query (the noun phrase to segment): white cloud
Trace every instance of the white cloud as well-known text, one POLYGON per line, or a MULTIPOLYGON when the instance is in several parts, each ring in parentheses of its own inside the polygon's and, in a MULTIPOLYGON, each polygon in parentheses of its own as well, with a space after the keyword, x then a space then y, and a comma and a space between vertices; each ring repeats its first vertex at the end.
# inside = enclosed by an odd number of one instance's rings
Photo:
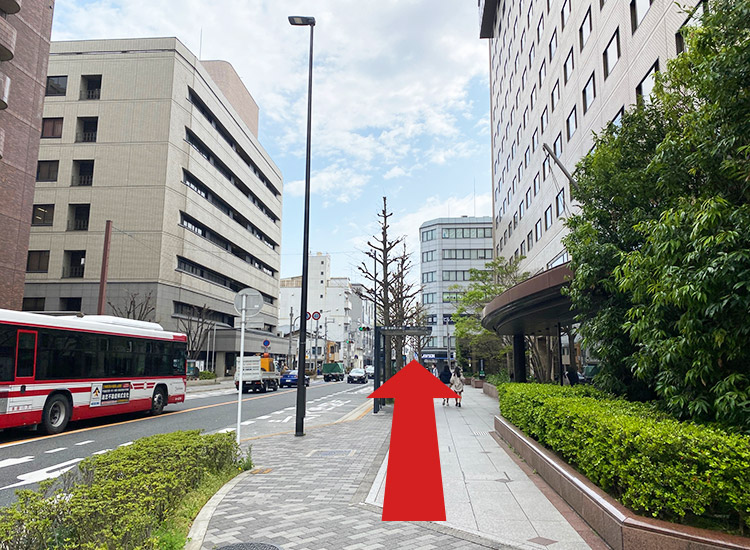
MULTIPOLYGON (((358 197, 369 180, 368 176, 337 164, 333 164, 311 174, 311 194, 319 194, 329 200, 328 205, 332 202, 347 203, 358 197)), ((284 190, 291 195, 299 197, 304 196, 305 180, 296 180, 285 183, 284 190)))
POLYGON ((392 179, 402 177, 407 175, 407 173, 404 169, 399 166, 396 166, 392 168, 383 176, 385 180, 392 179))

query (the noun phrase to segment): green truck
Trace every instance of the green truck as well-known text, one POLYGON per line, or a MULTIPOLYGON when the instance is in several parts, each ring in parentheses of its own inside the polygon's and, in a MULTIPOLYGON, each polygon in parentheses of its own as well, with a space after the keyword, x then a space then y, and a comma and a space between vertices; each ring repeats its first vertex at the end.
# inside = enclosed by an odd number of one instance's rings
POLYGON ((345 376, 345 371, 343 363, 324 363, 322 367, 322 371, 325 383, 332 380, 337 381, 343 381, 345 376))

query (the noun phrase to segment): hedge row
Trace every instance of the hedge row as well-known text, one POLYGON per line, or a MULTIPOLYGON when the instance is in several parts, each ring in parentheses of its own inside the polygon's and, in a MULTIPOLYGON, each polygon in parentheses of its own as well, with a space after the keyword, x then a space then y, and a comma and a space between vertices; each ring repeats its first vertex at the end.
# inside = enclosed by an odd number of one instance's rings
POLYGON ((159 548, 158 530, 186 494, 197 487, 207 474, 218 474, 237 467, 240 459, 238 449, 232 434, 200 435, 199 431, 185 431, 148 437, 104 454, 92 456, 81 462, 78 468, 55 480, 44 482, 37 491, 26 490, 18 492, 18 501, 10 507, 0 510, 0 550, 36 550, 40 548, 102 549, 159 548))
POLYGON ((672 521, 685 522, 686 516, 703 518, 713 523, 720 522, 743 533, 743 527, 750 526, 750 438, 706 426, 677 421, 648 404, 615 399, 588 386, 564 387, 534 384, 503 384, 498 386, 501 414, 524 432, 556 452, 593 482, 633 510, 672 521))

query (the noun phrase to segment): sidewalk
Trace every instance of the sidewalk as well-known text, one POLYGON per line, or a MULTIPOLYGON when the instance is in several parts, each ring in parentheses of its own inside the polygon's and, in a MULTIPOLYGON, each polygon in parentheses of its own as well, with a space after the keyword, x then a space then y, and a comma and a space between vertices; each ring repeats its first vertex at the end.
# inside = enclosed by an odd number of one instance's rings
POLYGON ((497 412, 497 401, 483 394, 482 390, 466 387, 462 408, 441 406, 441 400, 435 400, 435 407, 447 518, 446 522, 381 522, 392 405, 374 416, 369 407, 348 421, 306 430, 306 436, 280 435, 250 441, 255 470, 239 475, 208 503, 195 523, 187 549, 217 549, 236 543, 272 543, 286 550, 364 550, 380 548, 399 549, 464 549, 499 548, 572 550, 607 547, 558 498, 539 484, 538 476, 517 462, 491 436, 493 417, 497 412), (592 545, 586 543, 576 529, 580 530, 592 545))

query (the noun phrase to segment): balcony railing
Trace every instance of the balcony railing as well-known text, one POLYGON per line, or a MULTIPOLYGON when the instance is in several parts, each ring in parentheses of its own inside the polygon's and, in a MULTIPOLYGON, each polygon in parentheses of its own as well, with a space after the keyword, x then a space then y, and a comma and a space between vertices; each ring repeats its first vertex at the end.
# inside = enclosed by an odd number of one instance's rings
POLYGON ((81 100, 99 100, 100 96, 101 88, 92 88, 94 89, 82 90, 81 93, 81 100))
POLYGON ((74 186, 92 186, 93 182, 93 175, 79 175, 74 177, 74 186))
POLYGON ((89 219, 73 219, 68 221, 68 228, 67 226, 68 231, 87 231, 89 227, 89 219))
POLYGON ((84 278, 84 265, 79 265, 77 266, 64 266, 63 271, 62 278, 84 278))
POLYGON ((96 142, 97 138, 97 131, 91 132, 82 132, 78 134, 77 139, 78 142, 96 142))

